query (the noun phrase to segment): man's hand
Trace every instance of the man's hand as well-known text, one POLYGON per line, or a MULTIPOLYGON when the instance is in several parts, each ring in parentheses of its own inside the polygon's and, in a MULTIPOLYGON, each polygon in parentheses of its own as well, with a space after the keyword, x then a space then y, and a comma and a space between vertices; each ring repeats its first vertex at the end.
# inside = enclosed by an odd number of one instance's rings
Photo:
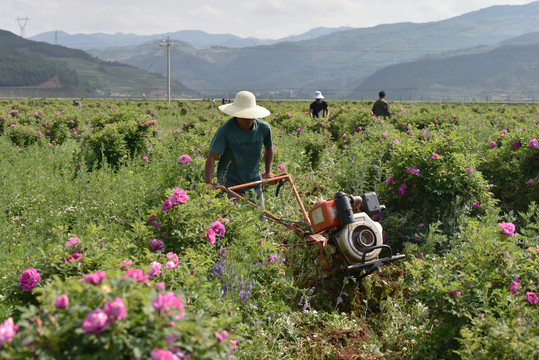
POLYGON ((278 176, 271 172, 266 174, 267 183, 270 184, 274 184, 278 182, 280 180, 273 180, 271 179, 277 177, 278 176))

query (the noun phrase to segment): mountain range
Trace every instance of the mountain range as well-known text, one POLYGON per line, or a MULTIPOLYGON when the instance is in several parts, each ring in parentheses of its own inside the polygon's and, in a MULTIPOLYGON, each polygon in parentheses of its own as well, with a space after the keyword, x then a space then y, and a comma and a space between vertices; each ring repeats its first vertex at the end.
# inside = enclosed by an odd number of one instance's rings
POLYGON ((147 35, 126 34, 122 33, 110 34, 101 33, 91 34, 69 34, 62 31, 54 31, 42 33, 31 37, 30 40, 39 41, 85 50, 94 49, 104 49, 113 47, 132 46, 141 45, 145 43, 159 41, 168 38, 180 41, 196 48, 200 48, 216 46, 221 46, 235 48, 248 47, 262 45, 269 45, 286 41, 294 41, 307 40, 339 31, 351 29, 350 27, 329 28, 319 27, 299 35, 294 35, 274 40, 269 39, 245 38, 240 37, 230 34, 209 34, 199 30, 184 30, 170 33, 147 35))
MULTIPOLYGON (((201 48, 178 40, 171 52, 171 75, 187 87, 209 95, 231 97, 239 89, 250 89, 261 96, 309 98, 315 90, 322 90, 325 96, 332 98, 375 98, 379 88, 394 89, 406 88, 406 99, 409 99, 409 88, 419 86, 429 94, 433 87, 448 96, 459 93, 461 89, 473 88, 487 90, 491 88, 487 80, 490 76, 470 82, 461 83, 458 87, 433 79, 431 86, 425 82, 418 84, 415 78, 408 78, 406 72, 397 74, 392 72, 393 80, 387 78, 378 85, 372 75, 388 66, 425 60, 438 61, 446 59, 438 73, 447 77, 458 77, 464 60, 474 62, 473 57, 460 58, 459 66, 448 67, 452 57, 465 54, 478 56, 499 46, 510 44, 515 39, 515 45, 526 46, 535 40, 532 34, 539 31, 539 1, 525 5, 513 6, 494 6, 437 22, 384 24, 369 28, 343 29, 306 40, 283 41, 272 44, 236 48, 217 46, 201 48)), ((164 51, 156 41, 136 46, 87 50, 99 58, 123 62, 150 71, 164 73, 166 68, 164 51)), ((527 90, 529 84, 519 83, 518 88, 527 90)), ((476 91, 469 96, 483 96, 483 92, 476 91)), ((490 61, 487 55, 481 62, 490 61)), ((504 91, 512 92, 515 88, 504 91)))
MULTIPOLYGON (((97 94, 127 97, 158 96, 163 97, 167 90, 167 79, 160 74, 151 73, 133 66, 112 61, 108 61, 96 58, 81 50, 24 39, 8 31, 0 30, 0 94, 4 96, 49 96, 72 97, 93 96, 97 94)), ((176 81, 171 81, 171 91, 179 95, 187 93, 185 87, 176 81)))
MULTIPOLYGON (((536 66, 539 25, 539 0, 525 5, 512 5, 494 6, 437 22, 385 24, 367 28, 318 28, 304 34, 276 40, 241 38, 230 35, 211 35, 196 30, 149 36, 140 36, 132 34, 108 34, 75 35, 44 33, 32 39, 43 41, 72 42, 71 47, 83 48, 98 61, 127 64, 150 73, 167 74, 166 48, 160 45, 165 35, 175 42, 170 49, 171 77, 193 94, 209 97, 233 97, 238 90, 248 89, 260 96, 271 98, 310 98, 315 90, 321 90, 327 98, 376 98, 379 89, 385 89, 389 98, 408 100, 448 98, 456 96, 474 98, 499 98, 533 96, 537 90, 536 66)), ((74 61, 70 66, 79 74, 74 61)))

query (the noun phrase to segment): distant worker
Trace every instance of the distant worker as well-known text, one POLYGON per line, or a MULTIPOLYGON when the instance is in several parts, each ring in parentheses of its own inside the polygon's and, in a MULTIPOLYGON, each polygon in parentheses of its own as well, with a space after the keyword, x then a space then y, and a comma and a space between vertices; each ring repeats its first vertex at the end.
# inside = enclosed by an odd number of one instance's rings
POLYGON ((316 91, 313 97, 316 100, 310 104, 310 117, 313 118, 317 118, 324 117, 324 113, 325 115, 326 122, 327 121, 329 117, 328 105, 324 100, 323 102, 324 97, 320 91, 316 91))
POLYGON ((81 107, 79 106, 81 106, 81 102, 76 100, 73 100, 73 106, 81 107))
POLYGON ((211 107, 215 107, 216 105, 215 99, 213 98, 211 98, 210 103, 210 105, 211 107))
MULTIPOLYGON (((270 115, 270 111, 263 107, 257 105, 255 95, 248 91, 239 91, 232 104, 225 104, 218 107, 221 111, 232 117, 218 128, 209 146, 209 153, 206 160, 204 174, 204 180, 206 184, 212 184, 215 164, 217 161, 217 184, 223 185, 227 187, 254 182, 261 180, 261 176, 259 168, 261 153, 264 153, 264 164, 267 180, 276 176, 271 172, 274 155, 270 124, 259 119, 270 115)), ((259 206, 264 207, 264 202, 261 186, 242 190, 236 192, 241 195, 254 191, 256 198, 251 200, 257 201, 259 206)))
POLYGON ((392 116, 389 110, 389 105, 385 98, 386 95, 384 91, 380 91, 379 94, 379 99, 373 104, 372 111, 373 115, 377 117, 382 116, 385 118, 387 117, 391 117, 392 116))

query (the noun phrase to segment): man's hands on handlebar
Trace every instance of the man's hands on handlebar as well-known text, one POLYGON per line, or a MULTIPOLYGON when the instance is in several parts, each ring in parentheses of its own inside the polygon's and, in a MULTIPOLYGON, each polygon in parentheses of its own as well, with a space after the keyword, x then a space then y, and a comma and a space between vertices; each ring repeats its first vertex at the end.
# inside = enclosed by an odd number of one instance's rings
POLYGON ((273 178, 277 177, 278 176, 271 172, 268 174, 266 174, 266 182, 269 184, 274 184, 278 182, 279 180, 273 178))

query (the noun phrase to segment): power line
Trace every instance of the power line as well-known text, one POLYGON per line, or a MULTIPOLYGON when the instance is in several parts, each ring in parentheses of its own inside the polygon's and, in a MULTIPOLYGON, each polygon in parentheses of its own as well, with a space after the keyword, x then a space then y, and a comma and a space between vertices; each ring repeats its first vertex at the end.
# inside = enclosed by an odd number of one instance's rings
POLYGON ((14 20, 18 23, 19 27, 19 35, 20 37, 25 38, 25 28, 30 19, 27 16, 23 18, 18 17, 14 20))
POLYGON ((167 103, 170 104, 170 93, 171 89, 170 86, 170 48, 173 44, 173 40, 170 40, 168 36, 166 40, 162 39, 160 46, 166 46, 167 48, 167 103))

